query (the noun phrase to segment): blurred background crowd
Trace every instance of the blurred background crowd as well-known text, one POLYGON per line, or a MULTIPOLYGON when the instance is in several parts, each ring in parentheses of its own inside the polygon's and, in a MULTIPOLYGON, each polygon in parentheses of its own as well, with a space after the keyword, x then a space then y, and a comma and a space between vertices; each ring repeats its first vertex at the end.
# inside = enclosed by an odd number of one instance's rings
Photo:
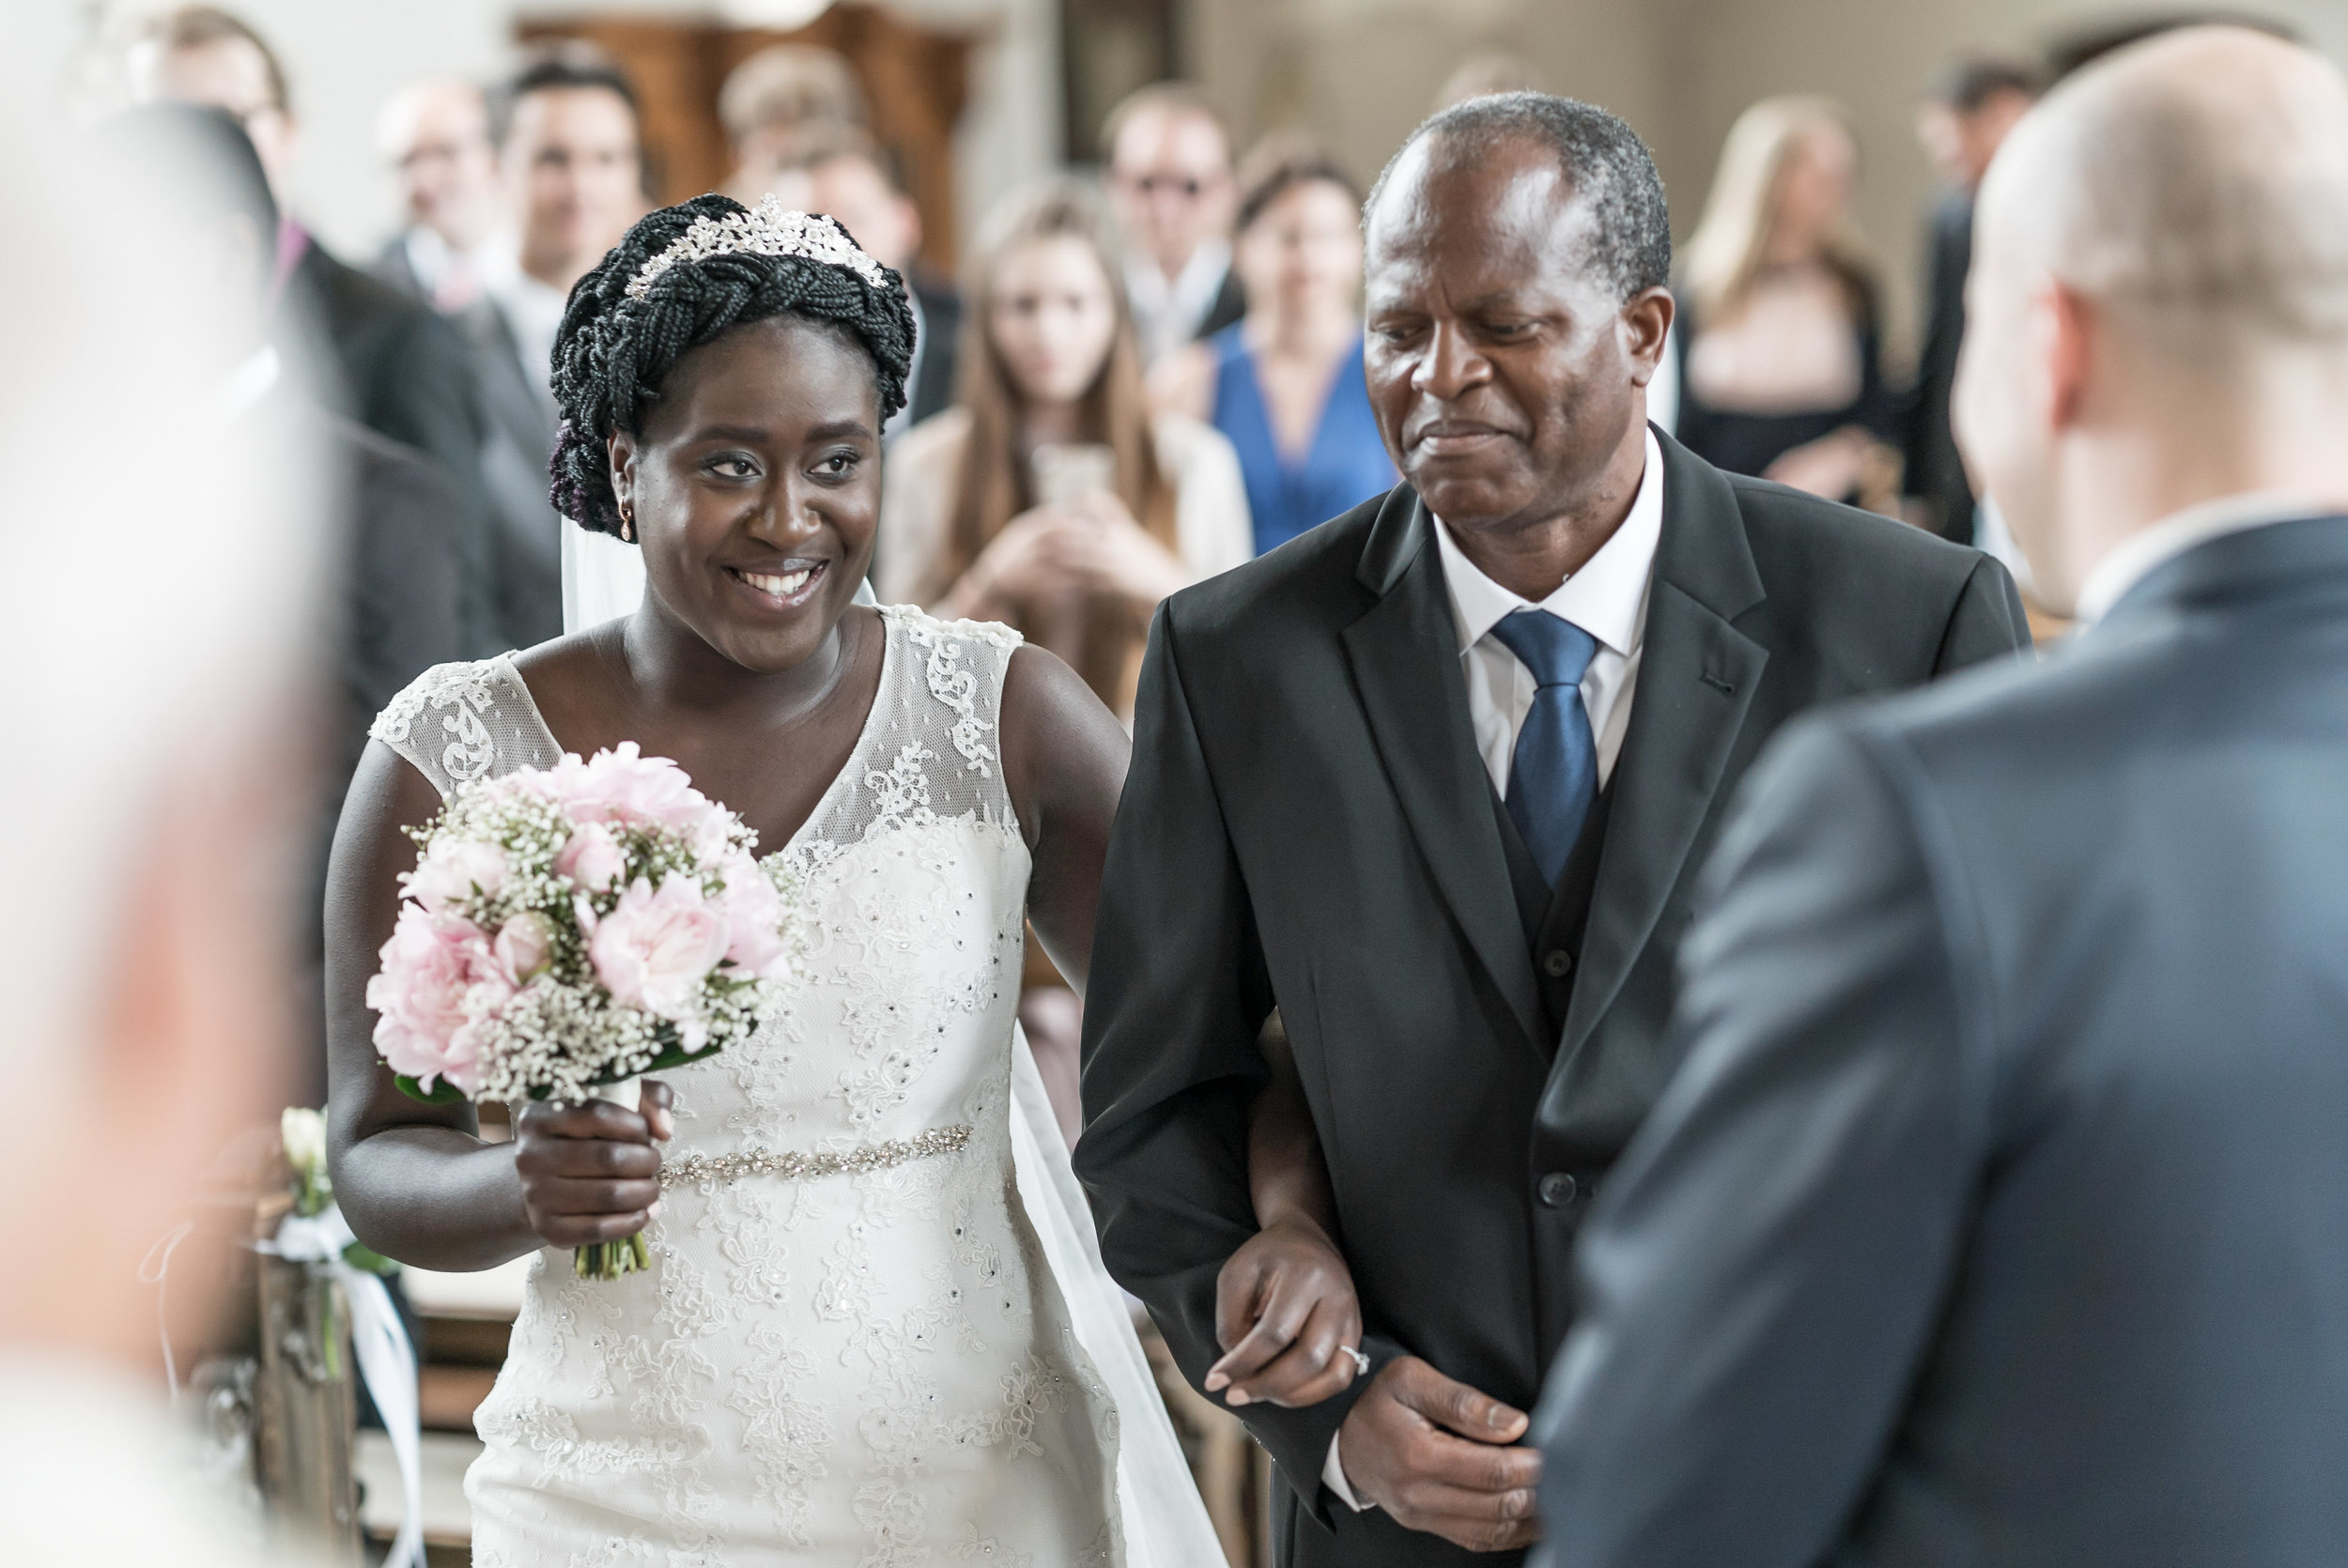
MULTIPOLYGON (((1149 615, 1167 592, 1274 546, 1396 483, 1362 380, 1358 209, 1365 186, 1424 113, 1476 94, 1531 86, 1591 100, 1624 115, 1654 149, 1672 197, 1680 310, 1656 417, 1698 454, 2016 558, 1972 494, 1948 429, 1975 187, 2005 131, 2051 80, 2173 17, 2065 0, 744 0, 519 6, 502 0, 249 0, 229 8, 38 0, 19 12, 15 56, 61 124, 100 126, 129 107, 197 106, 236 177, 182 238, 240 222, 254 254, 224 268, 214 381, 224 409, 287 402, 332 499, 315 511, 337 606, 330 773, 346 777, 374 714, 427 666, 539 643, 564 630, 563 524, 546 499, 556 417, 547 366, 570 286, 647 209, 711 189, 832 215, 911 284, 919 332, 909 406, 891 424, 875 589, 884 599, 1014 623, 1129 714, 1149 615)), ((1075 1005, 1038 956, 1023 1013, 1074 1139, 1075 1005)), ((2348 12, 2330 0, 2276 0, 2228 13, 2348 56, 2348 12)), ((312 1045, 290 1099, 322 1097, 323 1063, 312 1045)), ((339 791, 328 790, 308 840, 320 865, 339 791)))

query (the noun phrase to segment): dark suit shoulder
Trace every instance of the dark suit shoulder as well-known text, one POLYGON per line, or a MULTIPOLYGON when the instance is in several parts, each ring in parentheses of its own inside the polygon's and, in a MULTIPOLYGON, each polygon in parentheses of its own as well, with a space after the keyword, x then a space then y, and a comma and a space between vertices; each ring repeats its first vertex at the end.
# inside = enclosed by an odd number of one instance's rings
POLYGON ((1760 556, 1766 546, 1772 555, 1812 565, 1846 564, 1853 571, 1962 584, 1986 558, 1984 553, 1896 520, 1760 479, 1725 473, 1756 551, 1756 562, 1767 575, 1771 563, 1760 556))
POLYGON ((1301 610, 1307 623, 1325 631, 1333 619, 1340 625, 1367 609, 1373 597, 1356 576, 1370 530, 1390 496, 1410 494, 1404 487, 1367 501, 1251 561, 1182 591, 1166 600, 1166 615, 1183 638, 1205 640, 1258 629, 1271 630, 1270 622, 1295 618, 1301 610))

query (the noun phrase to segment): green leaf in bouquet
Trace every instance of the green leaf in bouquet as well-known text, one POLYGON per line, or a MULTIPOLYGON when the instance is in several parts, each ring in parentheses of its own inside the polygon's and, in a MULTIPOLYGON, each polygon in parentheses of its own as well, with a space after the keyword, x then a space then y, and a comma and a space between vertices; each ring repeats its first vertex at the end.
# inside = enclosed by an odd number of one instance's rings
POLYGON ((400 1265, 354 1240, 345 1247, 342 1254, 344 1261, 352 1267, 378 1275, 387 1275, 398 1271, 400 1265))
POLYGON ((427 1092, 416 1077, 402 1074, 394 1077, 395 1085, 405 1094, 416 1100, 432 1104, 450 1104, 464 1102, 465 1097, 462 1092, 445 1079, 441 1079, 427 1092))
POLYGON ((670 1045, 641 1071, 646 1073, 657 1072, 691 1064, 716 1054, 721 1050, 721 1043, 711 1043, 697 1051, 687 1051, 680 1045, 670 1045))

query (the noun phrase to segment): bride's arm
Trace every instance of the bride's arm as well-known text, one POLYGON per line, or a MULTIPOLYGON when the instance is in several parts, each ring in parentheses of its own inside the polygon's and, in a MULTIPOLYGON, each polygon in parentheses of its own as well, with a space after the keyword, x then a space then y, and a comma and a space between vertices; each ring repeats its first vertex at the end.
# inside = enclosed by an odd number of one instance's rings
POLYGON ((1000 717, 1004 778, 1032 855, 1027 915, 1049 958, 1080 997, 1086 985, 1099 890, 1110 830, 1129 761, 1130 741, 1115 717, 1077 675, 1056 655, 1030 644, 1014 650, 1006 674, 1000 717))
MULTIPOLYGON (((397 915, 399 874, 415 867, 416 849, 401 829, 429 821, 440 805, 431 783, 379 742, 369 745, 347 798, 330 864, 326 910, 326 981, 330 1062, 330 1149, 335 1194, 356 1237, 379 1253, 422 1268, 461 1272, 489 1268, 541 1247, 622 1238, 642 1228, 657 1192, 658 1158, 644 1116, 608 1103, 556 1111, 536 1104, 524 1111, 514 1143, 485 1142, 471 1104, 431 1105, 405 1096, 377 1054, 364 991, 397 915)), ((647 1098, 666 1132, 665 1089, 647 1098)))

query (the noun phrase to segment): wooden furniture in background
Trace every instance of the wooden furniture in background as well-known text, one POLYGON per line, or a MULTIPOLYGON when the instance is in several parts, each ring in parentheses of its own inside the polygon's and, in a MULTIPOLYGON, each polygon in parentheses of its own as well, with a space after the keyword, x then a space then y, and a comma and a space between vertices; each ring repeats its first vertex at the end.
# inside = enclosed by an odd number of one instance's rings
POLYGON ((957 219, 952 137, 966 100, 968 55, 975 38, 923 29, 873 5, 847 0, 795 32, 734 27, 711 21, 615 16, 537 17, 517 24, 517 37, 524 42, 574 38, 590 41, 614 57, 627 72, 640 97, 651 194, 664 206, 723 187, 734 162, 717 111, 718 91, 732 69, 762 47, 784 41, 832 48, 850 61, 870 101, 874 137, 892 156, 922 217, 922 263, 950 277, 955 267, 957 219))

